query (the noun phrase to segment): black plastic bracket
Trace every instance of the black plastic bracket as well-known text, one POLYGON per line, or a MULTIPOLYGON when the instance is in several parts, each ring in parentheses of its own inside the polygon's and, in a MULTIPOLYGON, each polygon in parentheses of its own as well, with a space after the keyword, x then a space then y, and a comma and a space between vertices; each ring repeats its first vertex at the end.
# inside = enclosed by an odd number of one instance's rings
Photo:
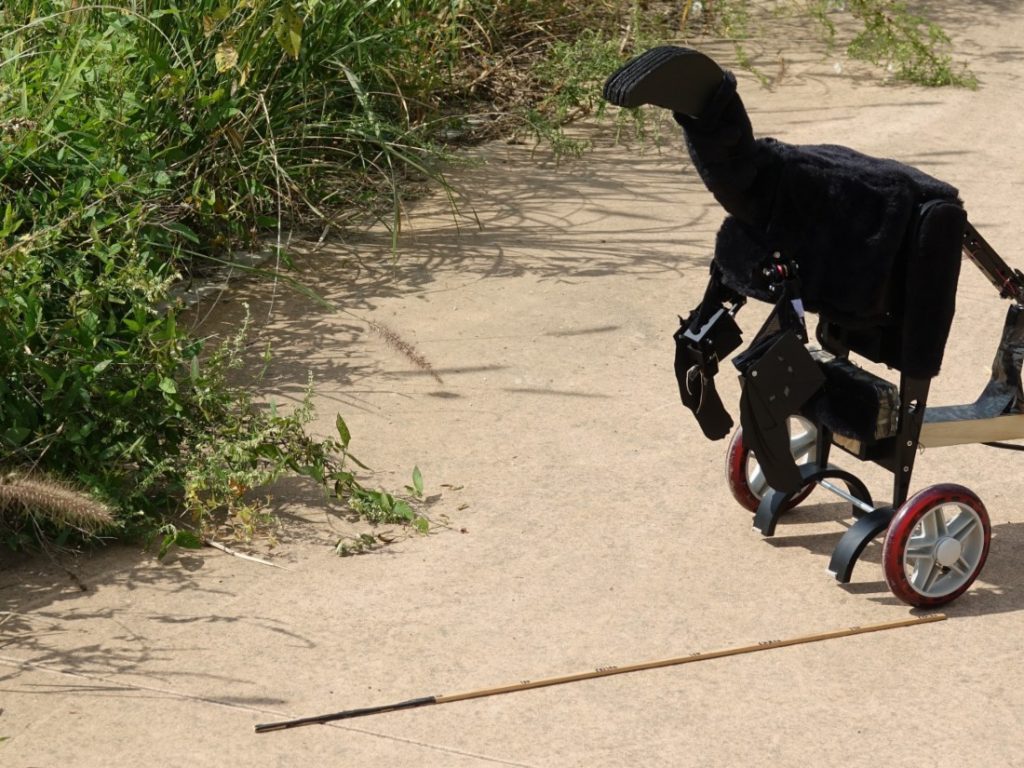
POLYGON ((885 506, 876 509, 860 518, 856 523, 847 530, 837 545, 830 560, 828 568, 839 583, 848 583, 857 560, 869 542, 888 527, 895 513, 893 507, 885 506))
POLYGON ((812 464, 799 466, 802 481, 798 489, 789 493, 772 490, 763 497, 755 514, 753 526, 766 537, 773 536, 780 516, 787 508, 788 502, 799 494, 809 484, 828 479, 838 479, 844 481, 852 496, 869 505, 874 504, 864 483, 853 474, 833 466, 823 467, 812 464))
POLYGON ((802 486, 795 491, 788 493, 772 490, 765 494, 761 500, 754 518, 753 527, 761 532, 764 537, 773 537, 778 519, 786 507, 787 503, 802 490, 802 486))

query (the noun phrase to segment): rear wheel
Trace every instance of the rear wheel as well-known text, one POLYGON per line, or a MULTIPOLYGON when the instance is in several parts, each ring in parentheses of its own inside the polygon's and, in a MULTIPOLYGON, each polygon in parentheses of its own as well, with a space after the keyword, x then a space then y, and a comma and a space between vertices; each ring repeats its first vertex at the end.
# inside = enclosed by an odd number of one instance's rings
POLYGON ((980 499, 969 489, 956 484, 942 484, 923 489, 908 500, 900 507, 889 526, 883 545, 883 567, 887 583, 894 594, 904 602, 917 607, 934 607, 950 602, 967 590, 983 568, 990 547, 991 529, 986 509, 980 499))
MULTIPOLYGON (((754 453, 747 446, 743 438, 742 428, 737 428, 728 446, 726 464, 726 476, 730 491, 739 504, 751 512, 756 512, 761 500, 770 488, 754 453)), ((788 424, 790 435, 790 448, 797 466, 813 462, 816 454, 818 433, 813 423, 801 416, 790 416, 788 424)), ((802 489, 784 508, 791 509, 803 501, 811 492, 816 484, 812 483, 802 489)))

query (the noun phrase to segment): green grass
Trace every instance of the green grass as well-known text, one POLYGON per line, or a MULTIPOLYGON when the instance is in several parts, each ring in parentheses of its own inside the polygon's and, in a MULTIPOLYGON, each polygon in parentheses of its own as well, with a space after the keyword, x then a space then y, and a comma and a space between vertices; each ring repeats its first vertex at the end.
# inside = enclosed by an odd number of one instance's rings
MULTIPOLYGON (((183 508, 194 531, 225 511, 251 530, 260 521, 246 494, 285 473, 305 475, 336 493, 367 519, 394 514, 419 527, 422 519, 404 500, 362 487, 347 467, 347 440, 314 441, 305 434, 308 408, 287 416, 267 409, 253 399, 254 384, 230 385, 225 373, 238 361, 238 339, 217 353, 182 328, 169 289, 184 276, 230 260, 232 251, 309 220, 340 226, 384 214, 397 235, 401 219, 403 180, 410 170, 439 180, 446 153, 437 136, 461 105, 473 98, 473 63, 499 58, 504 37, 537 38, 544 24, 565 16, 567 3, 520 0, 258 0, 178 2, 167 0, 86 4, 72 0, 8 0, 0 9, 0 470, 55 474, 112 506, 122 535, 152 530, 183 508)), ((6 543, 17 546, 55 533, 45 520, 0 510, 6 543)))
MULTIPOLYGON (((160 535, 163 545, 194 545, 217 521, 247 536, 268 522, 253 494, 286 473, 308 477, 366 521, 427 526, 416 504, 422 493, 422 476, 402 495, 363 486, 353 471, 348 429, 339 415, 337 439, 313 440, 304 429, 313 414, 308 403, 288 414, 259 403, 255 381, 237 383, 242 339, 204 340, 183 329, 170 289, 184 278, 232 260, 233 251, 280 239, 282 230, 309 222, 337 228, 379 217, 398 234, 409 173, 443 182, 444 132, 483 102, 506 112, 506 123, 574 148, 558 129, 562 121, 595 105, 594 79, 618 61, 599 34, 584 33, 581 44, 558 44, 559 35, 615 18, 606 7, 563 0, 232 0, 145 0, 86 3, 79 0, 7 0, 0 13, 0 474, 54 478, 107 505, 118 522, 103 533, 130 537, 160 535), (529 71, 550 48, 554 61, 529 71), (605 58, 583 67, 594 50, 605 58)), ((70 541, 78 534, 39 510, 8 506, 0 509, 0 538, 14 548, 53 538, 70 541)), ((364 540, 338 546, 347 553, 368 548, 364 540)), ((299 288, 286 274, 270 275, 299 288)))

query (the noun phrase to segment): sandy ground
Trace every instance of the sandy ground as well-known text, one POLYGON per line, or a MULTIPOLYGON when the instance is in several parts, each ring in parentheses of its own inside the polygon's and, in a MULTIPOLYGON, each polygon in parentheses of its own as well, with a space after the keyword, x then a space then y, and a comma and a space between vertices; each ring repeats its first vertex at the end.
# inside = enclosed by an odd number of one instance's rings
MULTIPOLYGON (((253 734, 254 723, 442 694, 913 616, 884 586, 878 543, 869 547, 845 589, 824 573, 832 548, 849 523, 848 508, 819 490, 767 540, 754 532, 724 483, 724 443, 708 443, 678 402, 671 367, 674 316, 698 303, 720 211, 699 183, 670 131, 663 147, 615 145, 609 128, 588 128, 596 148, 581 161, 558 164, 521 146, 492 145, 452 177, 471 199, 458 229, 441 197, 419 204, 394 257, 386 233, 373 231, 300 260, 311 285, 354 313, 397 330, 431 362, 441 384, 357 321, 281 292, 271 306, 263 289, 241 289, 277 355, 268 372, 268 390, 280 400, 295 400, 311 370, 318 386, 319 432, 329 434, 338 411, 349 420, 358 457, 380 470, 374 481, 399 487, 418 463, 426 480, 431 516, 450 524, 365 557, 338 559, 330 548, 343 528, 324 513, 315 490, 286 482, 272 502, 283 521, 273 569, 208 550, 179 553, 163 565, 136 549, 113 548, 73 563, 86 592, 44 559, 5 561, 0 566, 0 759, 5 768, 158 764, 200 766, 455 766, 1024 765, 1024 672, 1022 648, 1024 521, 1017 455, 976 446, 928 451, 918 460, 914 488, 948 480, 972 486, 989 508, 995 533, 988 565, 972 591, 950 606, 942 623, 265 735, 253 734)), ((741 73, 741 87, 758 133, 794 142, 832 142, 911 162, 959 186, 976 226, 1017 266, 1024 108, 1019 101, 1024 12, 1016 2, 946 4, 939 13, 984 84, 977 92, 882 86, 868 77, 839 75, 815 52, 786 51, 785 77, 770 91, 741 73)), ((985 383, 1005 307, 979 273, 966 265, 943 375, 933 387, 933 404, 971 401, 985 383)), ((842 458, 865 477, 878 500, 891 493, 887 474, 842 458)), ((728 374, 720 377, 724 400, 735 414, 737 386, 728 374)), ((762 309, 748 306, 740 321, 752 334, 762 309)), ((221 320, 237 318, 236 301, 217 310, 221 320)))

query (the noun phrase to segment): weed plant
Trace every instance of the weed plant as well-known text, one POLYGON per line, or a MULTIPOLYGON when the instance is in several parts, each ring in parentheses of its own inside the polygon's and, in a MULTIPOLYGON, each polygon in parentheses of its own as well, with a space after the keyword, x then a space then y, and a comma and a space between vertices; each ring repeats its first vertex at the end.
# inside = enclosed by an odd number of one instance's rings
MULTIPOLYGON (((898 79, 927 86, 953 86, 969 88, 977 88, 977 78, 964 66, 956 67, 950 54, 951 40, 941 27, 897 0, 846 0, 845 7, 865 27, 848 43, 847 52, 851 57, 891 68, 898 79)), ((826 25, 830 31, 835 29, 826 25)))
POLYGON ((681 25, 683 29, 733 40, 739 65, 753 72, 765 85, 768 81, 752 64, 743 44, 754 36, 751 12, 794 13, 820 25, 830 48, 839 44, 839 28, 834 19, 835 14, 846 14, 860 29, 845 42, 845 53, 853 59, 866 61, 889 70, 897 80, 933 87, 949 86, 975 88, 978 81, 965 65, 956 65, 950 52, 952 45, 948 34, 937 24, 901 0, 779 0, 775 2, 757 2, 753 0, 682 0, 681 25))
MULTIPOLYGON (((496 24, 529 18, 530 2, 431 0, 233 0, 163 0, 86 4, 76 0, 7 0, 0 9, 0 459, 3 468, 67 476, 112 508, 123 533, 147 530, 184 504, 197 531, 219 510, 255 524, 246 494, 286 472, 306 475, 350 501, 367 517, 393 512, 419 526, 422 518, 386 493, 366 490, 347 469, 347 428, 334 440, 316 441, 306 435, 307 407, 287 416, 259 406, 245 386, 230 386, 224 374, 239 359, 237 339, 213 353, 183 328, 168 289, 185 275, 229 259, 232 248, 313 216, 335 224, 379 209, 380 197, 390 198, 397 232, 401 176, 411 168, 434 177, 444 153, 435 140, 444 104, 467 88, 466 51, 483 57, 496 24)), ((20 547, 40 533, 40 526, 6 514, 6 541, 20 547)))

